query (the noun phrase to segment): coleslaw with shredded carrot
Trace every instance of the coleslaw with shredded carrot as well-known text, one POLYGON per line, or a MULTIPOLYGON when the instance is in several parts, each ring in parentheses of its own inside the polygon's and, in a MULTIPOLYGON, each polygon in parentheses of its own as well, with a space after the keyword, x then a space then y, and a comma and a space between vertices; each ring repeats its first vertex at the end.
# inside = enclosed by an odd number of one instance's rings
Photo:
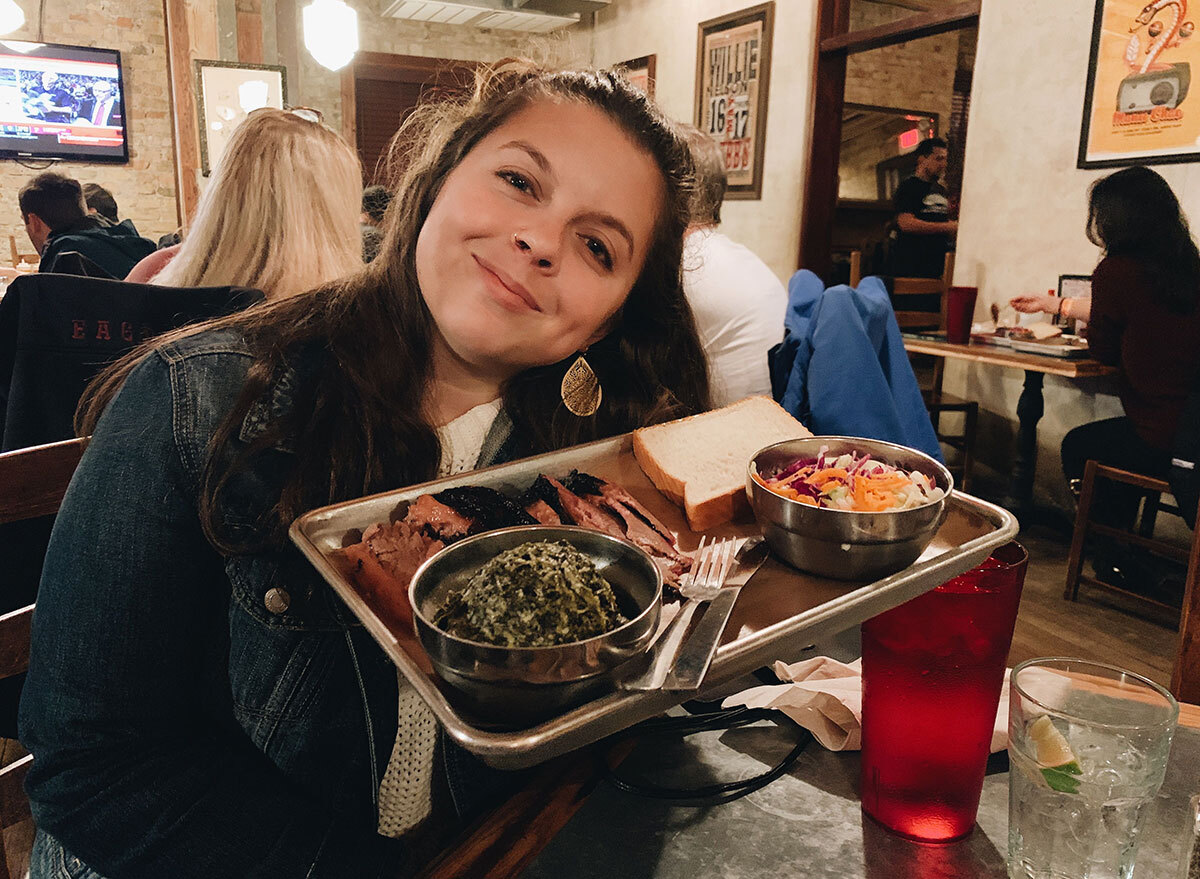
POLYGON ((923 506, 941 500, 946 494, 927 475, 918 471, 905 471, 869 456, 852 453, 830 456, 823 447, 816 457, 797 460, 772 475, 766 476, 755 473, 753 478, 772 492, 810 506, 859 512, 891 512, 923 506))

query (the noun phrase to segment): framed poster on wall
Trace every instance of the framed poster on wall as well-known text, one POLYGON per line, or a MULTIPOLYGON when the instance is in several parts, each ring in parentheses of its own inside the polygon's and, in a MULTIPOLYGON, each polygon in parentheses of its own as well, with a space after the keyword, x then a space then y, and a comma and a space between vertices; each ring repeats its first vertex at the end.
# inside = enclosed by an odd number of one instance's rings
POLYGON ((1194 23, 1188 15, 1188 0, 1096 0, 1083 118, 1077 167, 1085 168, 1200 161, 1200 97, 1189 97, 1190 75, 1194 68, 1200 75, 1200 36, 1193 37, 1194 23))
POLYGON ((250 112, 263 107, 284 108, 287 100, 286 67, 276 65, 263 65, 205 60, 195 60, 196 101, 199 118, 199 133, 202 173, 208 177, 216 165, 233 131, 250 112))
POLYGON ((769 2, 702 22, 698 26, 695 127, 715 138, 721 146, 728 176, 727 199, 759 199, 761 195, 774 8, 774 2, 769 2))
POLYGON ((627 79, 640 90, 653 100, 654 93, 656 70, 656 55, 652 54, 623 62, 615 66, 624 70, 627 79))

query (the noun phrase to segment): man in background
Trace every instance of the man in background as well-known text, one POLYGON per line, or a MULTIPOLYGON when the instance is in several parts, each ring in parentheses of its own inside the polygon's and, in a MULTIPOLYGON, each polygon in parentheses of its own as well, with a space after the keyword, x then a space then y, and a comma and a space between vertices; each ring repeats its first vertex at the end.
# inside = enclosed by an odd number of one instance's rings
POLYGON ((88 214, 81 184, 76 180, 54 172, 43 172, 30 180, 19 191, 18 200, 26 230, 32 244, 41 256, 39 272, 55 272, 57 259, 67 252, 78 252, 114 278, 123 279, 138 261, 156 249, 154 243, 137 235, 130 223, 113 224, 88 214))
POLYGON ((891 253, 891 275, 895 277, 940 278, 944 273, 945 256, 952 247, 958 226, 957 220, 950 219, 947 192, 939 181, 947 166, 947 142, 935 136, 921 141, 914 150, 917 162, 916 172, 900 184, 893 198, 898 232, 891 253))
POLYGON ((131 219, 120 220, 118 206, 112 193, 104 187, 95 183, 84 183, 82 189, 88 214, 112 226, 121 226, 129 233, 136 236, 140 234, 131 219))
POLYGON ((80 103, 78 121, 98 126, 121 126, 121 113, 120 102, 116 95, 114 82, 107 79, 98 79, 90 86, 91 96, 80 103))
POLYGON ((119 221, 118 206, 112 193, 101 185, 94 183, 87 183, 82 185, 82 190, 88 214, 107 221, 115 226, 119 221))
POLYGON ((722 406, 753 395, 772 395, 767 351, 783 340, 787 293, 783 285, 757 254, 718 231, 728 181, 720 149, 715 140, 689 125, 684 129, 696 168, 696 186, 691 205, 691 220, 684 243, 683 284, 707 356, 714 406, 722 406))
POLYGON ((385 187, 377 184, 364 187, 362 198, 362 212, 360 216, 360 228, 362 236, 364 262, 370 263, 378 253, 383 238, 382 225, 386 211, 391 201, 392 195, 385 187))

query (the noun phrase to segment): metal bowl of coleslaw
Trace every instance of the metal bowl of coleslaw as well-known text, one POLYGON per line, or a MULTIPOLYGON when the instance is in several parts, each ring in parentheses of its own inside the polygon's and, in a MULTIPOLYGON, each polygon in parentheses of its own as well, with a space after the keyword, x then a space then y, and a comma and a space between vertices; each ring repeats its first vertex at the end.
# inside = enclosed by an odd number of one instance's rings
POLYGON ((898 572, 918 559, 935 535, 946 515, 946 498, 954 488, 952 476, 942 463, 915 449, 878 440, 838 436, 821 436, 778 442, 757 452, 748 464, 747 493, 752 508, 765 537, 774 552, 793 567, 822 576, 844 580, 873 580, 898 572), (773 491, 761 482, 781 472, 798 461, 814 458, 823 453, 827 456, 853 455, 884 463, 908 474, 921 473, 931 487, 927 501, 901 509, 866 511, 814 505, 773 491))

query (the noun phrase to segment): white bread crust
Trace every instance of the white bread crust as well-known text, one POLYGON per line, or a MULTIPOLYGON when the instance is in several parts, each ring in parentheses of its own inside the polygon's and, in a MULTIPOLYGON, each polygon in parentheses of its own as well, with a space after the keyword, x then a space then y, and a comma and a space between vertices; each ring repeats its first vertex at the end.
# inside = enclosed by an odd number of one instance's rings
POLYGON ((746 464, 757 450, 778 441, 812 435, 807 429, 770 398, 758 395, 720 409, 634 431, 632 442, 635 457, 642 469, 661 492, 684 509, 691 531, 703 532, 729 521, 749 509, 745 493, 746 464))

